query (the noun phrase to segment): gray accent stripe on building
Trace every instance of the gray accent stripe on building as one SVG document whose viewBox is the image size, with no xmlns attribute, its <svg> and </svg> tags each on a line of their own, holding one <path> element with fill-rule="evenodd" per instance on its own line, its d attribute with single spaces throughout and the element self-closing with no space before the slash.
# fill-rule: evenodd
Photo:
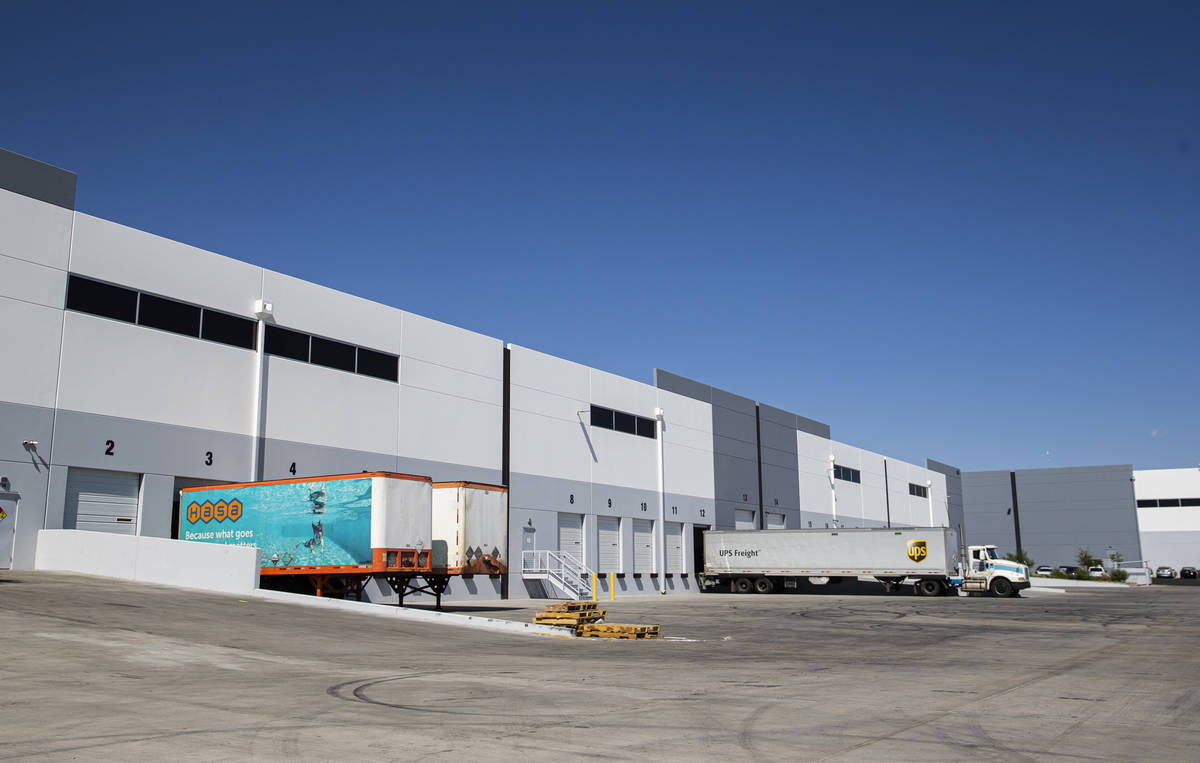
<svg viewBox="0 0 1200 763">
<path fill-rule="evenodd" d="M 1012 512 L 1015 542 L 1018 553 L 1022 551 L 1022 543 L 1021 539 L 1019 515 L 1017 481 L 1015 472 L 1010 472 L 1012 499 Z"/>
<path fill-rule="evenodd" d="M 0 188 L 38 200 L 71 210 L 75 209 L 76 174 L 0 148 Z"/>
</svg>

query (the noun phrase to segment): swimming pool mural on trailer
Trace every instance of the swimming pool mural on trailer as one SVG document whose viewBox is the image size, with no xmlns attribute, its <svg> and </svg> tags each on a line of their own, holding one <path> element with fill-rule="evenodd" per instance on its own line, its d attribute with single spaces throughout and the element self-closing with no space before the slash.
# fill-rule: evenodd
<svg viewBox="0 0 1200 763">
<path fill-rule="evenodd" d="M 340 479 L 188 489 L 181 494 L 180 539 L 229 545 L 257 546 L 261 550 L 262 567 L 322 566 L 368 564 L 372 561 L 371 534 L 372 479 L 368 476 L 358 479 Z"/>
</svg>

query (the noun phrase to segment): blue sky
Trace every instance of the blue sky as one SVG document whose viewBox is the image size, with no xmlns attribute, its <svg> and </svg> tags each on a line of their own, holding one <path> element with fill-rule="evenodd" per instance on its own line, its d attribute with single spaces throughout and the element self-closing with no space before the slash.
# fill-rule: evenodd
<svg viewBox="0 0 1200 763">
<path fill-rule="evenodd" d="M 928 456 L 972 470 L 1128 462 L 1142 468 L 1200 466 L 1197 334 L 1200 239 L 1200 3 L 1098 3 L 322 3 L 88 4 L 15 2 L 5 5 L 0 146 L 77 172 L 79 210 L 643 381 L 656 366 L 831 424 L 834 438 L 918 463 Z"/>
</svg>

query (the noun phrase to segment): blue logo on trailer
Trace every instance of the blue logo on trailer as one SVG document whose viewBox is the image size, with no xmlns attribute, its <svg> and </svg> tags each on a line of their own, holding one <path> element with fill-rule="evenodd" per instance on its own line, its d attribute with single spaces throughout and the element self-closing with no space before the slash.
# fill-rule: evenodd
<svg viewBox="0 0 1200 763">
<path fill-rule="evenodd" d="M 325 480 L 206 489 L 183 492 L 179 537 L 183 540 L 258 547 L 262 553 L 262 565 L 283 567 L 369 564 L 373 560 L 370 542 L 372 480 L 368 478 Z M 218 511 L 214 507 L 240 506 L 240 511 Z"/>
</svg>

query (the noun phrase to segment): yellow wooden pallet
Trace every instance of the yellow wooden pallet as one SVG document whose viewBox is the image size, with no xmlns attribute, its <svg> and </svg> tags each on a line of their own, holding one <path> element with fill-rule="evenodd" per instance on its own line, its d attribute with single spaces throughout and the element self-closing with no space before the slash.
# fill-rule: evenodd
<svg viewBox="0 0 1200 763">
<path fill-rule="evenodd" d="M 657 625 L 607 624 L 580 624 L 576 631 L 579 637 L 616 638 L 634 639 L 641 638 L 661 638 L 661 627 Z"/>
<path fill-rule="evenodd" d="M 596 610 L 598 605 L 594 602 L 563 601 L 552 604 L 545 607 L 545 611 L 550 612 L 574 612 Z"/>
<path fill-rule="evenodd" d="M 589 612 L 540 612 L 534 615 L 532 623 L 539 624 L 572 625 L 589 624 L 603 618 L 607 613 L 603 609 Z"/>
</svg>

